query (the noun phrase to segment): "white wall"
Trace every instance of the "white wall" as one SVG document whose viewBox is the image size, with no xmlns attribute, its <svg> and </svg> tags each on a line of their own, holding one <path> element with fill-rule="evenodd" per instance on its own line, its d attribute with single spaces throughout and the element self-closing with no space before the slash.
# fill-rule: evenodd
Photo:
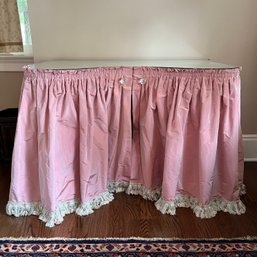
<svg viewBox="0 0 257 257">
<path fill-rule="evenodd" d="M 33 37 L 34 51 L 37 60 L 59 58 L 128 58 L 181 57 L 200 57 L 206 54 L 207 47 L 206 42 L 206 38 L 201 38 L 201 34 L 205 29 L 205 24 L 201 24 L 198 20 L 206 20 L 207 16 L 203 9 L 207 7 L 204 1 L 139 0 L 78 0 L 74 1 L 66 0 L 48 1 L 32 0 L 30 4 Z"/>
<path fill-rule="evenodd" d="M 136 59 L 157 58 L 210 58 L 219 62 L 243 66 L 242 79 L 242 123 L 244 133 L 257 133 L 257 119 L 255 111 L 257 107 L 257 86 L 254 78 L 257 73 L 257 0 L 115 0 L 78 0 L 74 1 L 68 0 L 29 0 L 29 11 L 32 30 L 33 52 L 36 61 L 59 59 L 75 59 L 96 58 L 100 59 L 117 58 Z"/>
</svg>

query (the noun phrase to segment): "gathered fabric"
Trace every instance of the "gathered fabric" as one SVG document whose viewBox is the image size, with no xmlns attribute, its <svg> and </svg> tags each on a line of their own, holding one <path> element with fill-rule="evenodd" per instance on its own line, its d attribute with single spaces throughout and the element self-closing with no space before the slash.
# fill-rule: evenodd
<svg viewBox="0 0 257 257">
<path fill-rule="evenodd" d="M 239 198 L 243 190 L 243 157 L 240 121 L 240 69 L 211 70 L 207 69 L 185 69 L 138 67 L 99 68 L 71 70 L 36 70 L 26 66 L 21 94 L 12 165 L 12 178 L 7 213 L 11 215 L 20 216 L 34 214 L 41 215 L 49 227 L 62 222 L 64 215 L 75 211 L 80 215 L 91 214 L 95 208 L 112 201 L 114 192 L 125 191 L 130 194 L 138 194 L 149 200 L 156 201 L 156 207 L 163 213 L 175 214 L 176 207 L 191 207 L 200 218 L 213 217 L 220 210 L 236 214 L 245 213 L 245 207 Z"/>
</svg>

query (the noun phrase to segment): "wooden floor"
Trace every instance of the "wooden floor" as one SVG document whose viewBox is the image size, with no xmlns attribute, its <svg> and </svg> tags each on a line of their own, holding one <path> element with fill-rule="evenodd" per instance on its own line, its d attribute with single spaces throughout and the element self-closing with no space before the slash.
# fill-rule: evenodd
<svg viewBox="0 0 257 257">
<path fill-rule="evenodd" d="M 226 238 L 252 236 L 257 236 L 257 163 L 245 163 L 245 182 L 247 189 L 247 194 L 242 197 L 247 209 L 245 215 L 232 215 L 225 213 L 218 213 L 217 216 L 211 219 L 202 219 L 196 218 L 191 209 L 181 208 L 177 209 L 177 216 L 164 215 L 159 212 L 154 206 L 153 202 L 142 199 L 140 196 L 129 196 L 123 193 L 115 194 L 115 200 L 108 205 L 102 207 L 89 216 L 82 217 L 72 214 L 65 216 L 63 223 L 53 228 L 46 228 L 44 224 L 34 216 L 16 218 L 5 215 L 5 208 L 8 198 L 10 178 L 10 164 L 2 163 L 0 165 L 0 237 L 66 237 L 81 238 L 96 237 L 100 238 L 105 237 L 144 237 L 185 238 Z"/>
</svg>

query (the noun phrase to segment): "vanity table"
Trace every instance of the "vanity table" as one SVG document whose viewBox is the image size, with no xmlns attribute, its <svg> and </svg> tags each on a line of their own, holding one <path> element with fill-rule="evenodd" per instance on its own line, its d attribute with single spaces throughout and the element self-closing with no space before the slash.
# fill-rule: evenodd
<svg viewBox="0 0 257 257">
<path fill-rule="evenodd" d="M 101 206 L 113 200 L 114 192 L 123 192 L 140 195 L 145 199 L 154 201 L 156 208 L 163 213 L 174 215 L 177 207 L 190 207 L 198 218 L 212 218 L 219 210 L 235 214 L 243 214 L 246 208 L 240 199 L 240 194 L 244 193 L 242 139 L 240 123 L 240 68 L 204 60 L 149 60 L 147 61 L 55 61 L 36 64 L 25 67 L 21 93 L 12 164 L 12 176 L 9 201 L 6 208 L 7 214 L 17 216 L 36 215 L 50 227 L 62 222 L 65 215 L 74 212 L 80 215 L 88 215 Z"/>
</svg>

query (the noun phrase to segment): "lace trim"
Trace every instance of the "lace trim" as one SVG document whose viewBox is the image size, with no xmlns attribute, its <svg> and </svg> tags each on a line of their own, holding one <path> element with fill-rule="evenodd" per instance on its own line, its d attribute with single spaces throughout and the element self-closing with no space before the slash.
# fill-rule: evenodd
<svg viewBox="0 0 257 257">
<path fill-rule="evenodd" d="M 149 189 L 144 186 L 141 184 L 135 184 L 127 182 L 111 182 L 110 184 L 109 182 L 108 188 L 109 192 L 115 193 L 122 192 L 126 192 L 126 194 L 136 195 L 140 195 L 141 196 L 145 199 L 147 200 L 156 201 L 160 198 L 161 194 L 161 188 L 159 187 L 155 189 Z"/>
<path fill-rule="evenodd" d="M 239 195 L 243 195 L 246 194 L 246 187 L 242 182 L 239 186 Z"/>
<path fill-rule="evenodd" d="M 200 203 L 195 197 L 184 195 L 177 195 L 174 201 L 168 201 L 161 198 L 155 203 L 156 208 L 164 214 L 166 213 L 172 215 L 176 215 L 176 207 L 182 207 L 191 208 L 197 217 L 204 219 L 205 218 L 211 218 L 216 215 L 218 211 L 222 211 L 227 212 L 231 214 L 235 214 L 239 215 L 245 213 L 246 209 L 244 205 L 241 200 L 231 201 L 220 199 L 216 199 L 211 201 L 207 204 L 203 206 Z M 239 184 L 239 195 L 246 194 L 246 188 L 244 184 Z"/>
<path fill-rule="evenodd" d="M 82 204 L 76 209 L 76 213 L 81 216 L 89 215 L 89 214 L 93 213 L 93 209 L 97 209 L 104 205 L 105 205 L 112 201 L 114 198 L 112 194 L 108 192 L 106 192 L 91 200 L 91 201 L 84 204 Z"/>
<path fill-rule="evenodd" d="M 40 203 L 36 202 L 32 203 L 20 203 L 9 201 L 6 207 L 6 213 L 9 215 L 13 215 L 16 217 L 24 216 L 35 215 L 39 216 L 39 219 L 46 223 L 46 227 L 52 227 L 63 222 L 63 217 L 68 214 L 75 212 L 79 215 L 87 215 L 93 213 L 93 209 L 96 209 L 108 203 L 113 200 L 113 195 L 108 192 L 104 192 L 95 198 L 84 204 L 83 204 L 78 200 L 72 200 L 63 202 L 59 204 L 55 212 L 49 211 Z"/>
<path fill-rule="evenodd" d="M 127 194 L 140 195 L 145 199 L 154 201 L 158 201 L 155 204 L 156 208 L 164 214 L 168 214 L 175 215 L 177 207 L 184 207 L 193 209 L 196 216 L 200 218 L 210 218 L 214 217 L 217 213 L 219 211 L 229 212 L 231 214 L 241 214 L 245 213 L 245 207 L 241 200 L 233 201 L 228 201 L 219 199 L 213 200 L 206 205 L 202 207 L 200 203 L 195 197 L 184 195 L 177 195 L 174 201 L 167 201 L 162 198 L 160 198 L 161 194 L 161 188 L 157 188 L 153 190 L 147 188 L 141 184 L 132 184 L 128 182 L 111 182 L 108 186 L 108 190 L 111 192 L 126 192 Z M 240 184 L 239 189 L 239 194 L 242 195 L 246 193 L 245 186 L 244 184 Z"/>
<path fill-rule="evenodd" d="M 9 201 L 6 207 L 6 213 L 9 215 L 13 215 L 16 217 L 32 215 L 38 215 L 39 219 L 45 222 L 47 227 L 53 227 L 54 225 L 62 223 L 64 215 L 75 212 L 81 216 L 92 214 L 94 209 L 97 209 L 113 200 L 113 192 L 126 192 L 127 194 L 140 195 L 145 199 L 149 200 L 156 201 L 155 206 L 161 213 L 175 215 L 177 207 L 182 207 L 191 208 L 197 217 L 202 218 L 211 218 L 215 216 L 219 210 L 233 214 L 241 214 L 245 213 L 245 207 L 241 200 L 231 201 L 220 199 L 211 200 L 207 205 L 202 206 L 200 202 L 194 197 L 186 195 L 177 195 L 175 199 L 170 201 L 166 200 L 161 197 L 161 188 L 159 187 L 153 190 L 147 188 L 141 184 L 135 184 L 127 182 L 111 182 L 108 186 L 109 192 L 104 192 L 88 202 L 83 204 L 78 200 L 72 200 L 60 203 L 55 212 L 51 212 L 45 209 L 45 208 L 42 204 L 37 202 L 33 203 L 20 203 Z M 239 187 L 239 191 L 240 195 L 245 194 L 245 185 L 241 184 Z"/>
<path fill-rule="evenodd" d="M 191 208 L 197 217 L 204 219 L 205 218 L 210 218 L 214 217 L 217 213 L 218 211 L 222 211 L 227 212 L 231 214 L 235 214 L 239 215 L 245 213 L 246 210 L 244 205 L 241 200 L 232 201 L 220 200 L 214 200 L 203 206 L 201 206 L 200 202 L 195 198 L 191 196 L 182 195 L 178 195 L 175 199 L 176 200 L 168 201 L 161 198 L 155 203 L 156 208 L 162 213 L 165 214 L 175 215 L 176 213 L 176 208 L 178 207 L 182 207 Z"/>
</svg>

